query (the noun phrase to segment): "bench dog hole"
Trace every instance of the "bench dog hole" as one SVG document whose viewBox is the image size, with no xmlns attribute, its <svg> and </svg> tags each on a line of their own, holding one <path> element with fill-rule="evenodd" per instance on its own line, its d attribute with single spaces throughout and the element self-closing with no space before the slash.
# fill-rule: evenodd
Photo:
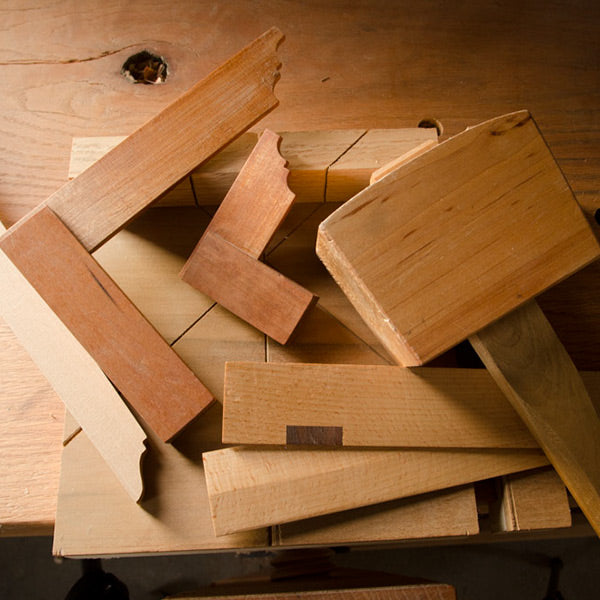
<svg viewBox="0 0 600 600">
<path fill-rule="evenodd" d="M 426 118 L 421 120 L 418 124 L 418 128 L 424 128 L 429 129 L 436 128 L 438 137 L 442 135 L 443 131 L 443 126 L 441 122 L 437 119 L 433 118 Z"/>
<path fill-rule="evenodd" d="M 133 83 L 152 84 L 160 84 L 165 82 L 168 74 L 168 67 L 165 59 L 147 50 L 144 50 L 129 57 L 123 64 L 121 70 L 121 74 L 127 79 Z"/>
</svg>

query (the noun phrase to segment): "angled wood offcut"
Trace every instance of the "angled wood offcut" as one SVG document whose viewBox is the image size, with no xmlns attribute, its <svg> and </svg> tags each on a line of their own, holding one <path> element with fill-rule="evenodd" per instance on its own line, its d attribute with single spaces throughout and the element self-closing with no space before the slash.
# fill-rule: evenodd
<svg viewBox="0 0 600 600">
<path fill-rule="evenodd" d="M 279 136 L 266 129 L 181 272 L 182 279 L 209 296 L 232 312 L 282 344 L 287 342 L 305 313 L 317 300 L 313 294 L 258 260 L 272 236 L 287 214 L 295 197 L 287 186 L 288 171 L 278 150 Z"/>
<path fill-rule="evenodd" d="M 120 289 L 48 207 L 42 206 L 9 230 L 0 240 L 0 248 L 24 276 L 98 364 L 107 376 L 142 418 L 165 441 L 169 440 L 211 403 L 213 399 L 210 393 L 128 299 Z M 38 315 L 34 311 L 26 313 L 34 323 Z"/>
<path fill-rule="evenodd" d="M 114 388 L 93 359 L 2 250 L 0 250 L 0 270 L 2 285 L 0 296 L 0 315 L 6 321 L 33 361 L 71 412 L 77 419 L 81 426 L 127 492 L 136 501 L 140 499 L 143 489 L 141 462 L 145 449 L 146 435 Z"/>
<path fill-rule="evenodd" d="M 600 257 L 600 244 L 528 111 L 521 111 L 487 121 L 452 138 L 399 167 L 350 200 L 320 225 L 317 241 L 317 253 L 357 309 L 394 358 L 404 366 L 424 363 L 468 337 L 490 372 L 547 455 L 598 533 L 600 524 L 600 420 L 573 363 L 538 306 L 532 298 Z"/>
<path fill-rule="evenodd" d="M 390 366 L 275 363 L 241 363 L 231 362 L 226 364 L 223 427 L 223 442 L 237 444 L 306 444 L 354 446 L 522 448 L 538 447 L 536 442 L 488 373 L 482 369 L 403 368 Z"/>
<path fill-rule="evenodd" d="M 509 473 L 530 469 L 547 464 L 547 459 L 540 450 L 450 450 L 334 449 L 330 450 L 295 448 L 282 449 L 237 446 L 202 454 L 213 523 L 216 535 L 220 535 L 303 519 L 460 485 Z"/>
<path fill-rule="evenodd" d="M 279 103 L 272 90 L 279 76 L 280 63 L 275 50 L 284 37 L 278 29 L 272 28 L 214 71 L 74 179 L 63 186 L 47 200 L 47 204 L 60 218 L 87 249 L 92 251 L 122 228 L 144 208 L 193 169 L 243 132 Z"/>
</svg>

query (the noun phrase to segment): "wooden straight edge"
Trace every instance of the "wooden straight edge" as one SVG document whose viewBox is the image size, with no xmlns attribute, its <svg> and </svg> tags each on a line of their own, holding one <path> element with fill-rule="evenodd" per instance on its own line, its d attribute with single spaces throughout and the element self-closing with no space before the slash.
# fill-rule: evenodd
<svg viewBox="0 0 600 600">
<path fill-rule="evenodd" d="M 437 143 L 436 131 L 416 128 L 401 129 L 367 130 L 337 130 L 276 132 L 282 138 L 280 152 L 287 161 L 289 170 L 288 185 L 296 197 L 296 203 L 346 200 L 369 184 L 369 177 L 402 154 L 408 151 Z M 218 205 L 227 193 L 258 140 L 258 133 L 246 132 L 192 171 L 190 175 L 193 191 L 188 183 L 182 183 L 161 196 L 156 203 L 164 206 L 201 205 Z M 127 137 L 125 136 L 103 136 L 99 137 L 73 137 L 68 176 L 72 180 Z M 341 160 L 352 148 L 351 162 Z"/>
<path fill-rule="evenodd" d="M 0 238 L 0 247 L 92 357 L 112 382 L 141 417 L 164 441 L 168 441 L 213 401 L 212 395 L 129 300 L 115 283 L 47 206 L 42 206 L 12 228 Z M 25 318 L 36 319 L 36 312 L 27 310 Z"/>
<path fill-rule="evenodd" d="M 479 522 L 474 488 L 473 484 L 464 486 L 342 512 L 276 526 L 273 529 L 273 546 L 324 545 L 384 542 L 399 540 L 420 539 L 474 535 L 479 533 Z"/>
<path fill-rule="evenodd" d="M 391 450 L 387 449 L 359 450 L 324 450 L 297 448 L 281 449 L 267 448 L 263 449 L 241 446 L 204 453 L 203 458 L 213 525 L 216 536 L 313 517 L 450 487 L 546 465 L 548 459 L 538 450 Z"/>
<path fill-rule="evenodd" d="M 286 161 L 279 153 L 280 136 L 266 129 L 260 137 L 258 142 L 240 171 L 232 186 L 210 222 L 207 230 L 219 236 L 252 257 L 259 258 L 291 207 L 295 197 L 287 185 L 288 171 L 286 167 Z M 193 262 L 195 254 L 193 252 L 189 260 Z"/>
<path fill-rule="evenodd" d="M 492 517 L 494 528 L 499 531 L 519 531 L 571 527 L 572 519 L 567 492 L 564 484 L 554 469 L 549 467 L 531 472 L 504 476 L 501 481 L 501 488 L 500 499 Z"/>
<path fill-rule="evenodd" d="M 4 252 L 0 248 L 0 272 L 2 283 L 0 298 L 0 313 L 42 373 L 71 412 L 130 497 L 137 501 L 141 498 L 143 487 L 141 468 L 142 457 L 145 451 L 145 433 L 92 357 L 67 328 Z"/>
<path fill-rule="evenodd" d="M 538 445 L 489 374 L 483 369 L 407 368 L 392 366 L 283 363 L 230 362 L 226 364 L 223 425 L 223 442 L 229 444 L 308 444 L 353 446 L 495 448 L 534 448 Z"/>
<path fill-rule="evenodd" d="M 227 600 L 456 600 L 456 593 L 454 587 L 449 584 L 428 582 L 381 586 L 376 584 L 365 588 L 363 583 L 357 589 L 350 589 L 348 584 L 344 585 L 343 577 L 338 585 L 345 589 L 331 589 L 331 583 L 327 582 L 327 588 L 323 590 L 299 591 L 285 591 L 253 593 L 232 593 L 225 588 Z M 213 589 L 213 595 L 207 595 L 206 591 L 197 594 L 193 593 L 186 593 L 179 595 L 166 597 L 165 600 L 215 600 L 222 599 L 223 595 L 218 586 Z"/>
<path fill-rule="evenodd" d="M 272 28 L 246 47 L 184 94 L 74 179 L 63 186 L 47 200 L 47 204 L 69 228 L 87 250 L 92 251 L 122 228 L 144 208 L 193 169 L 239 135 L 278 104 L 273 89 L 279 74 L 280 63 L 275 50 L 284 37 L 278 29 Z"/>
<path fill-rule="evenodd" d="M 600 536 L 600 413 L 594 405 L 576 368 L 545 316 L 535 301 L 531 301 L 499 320 L 471 336 L 470 341 L 503 392 L 535 437 L 594 529 Z"/>
<path fill-rule="evenodd" d="M 224 307 L 280 343 L 285 344 L 290 338 L 301 320 L 308 310 L 317 300 L 316 296 L 304 288 L 215 234 L 207 230 L 194 250 L 194 260 L 187 262 L 181 272 L 182 279 L 209 296 Z"/>
</svg>

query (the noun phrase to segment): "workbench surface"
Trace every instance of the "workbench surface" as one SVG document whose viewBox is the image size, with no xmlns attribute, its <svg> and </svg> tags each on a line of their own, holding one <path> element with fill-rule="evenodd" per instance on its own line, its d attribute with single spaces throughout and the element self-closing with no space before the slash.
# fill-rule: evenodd
<svg viewBox="0 0 600 600">
<path fill-rule="evenodd" d="M 529 108 L 593 227 L 600 204 L 600 9 L 596 2 L 479 2 L 458 6 L 438 1 L 406 2 L 201 2 L 121 1 L 54 3 L 33 2 L 26 8 L 17 0 L 0 7 L 4 43 L 0 51 L 0 140 L 0 220 L 8 227 L 66 182 L 73 137 L 128 135 L 240 48 L 275 24 L 287 36 L 279 52 L 283 65 L 276 93 L 281 105 L 255 127 L 283 131 L 417 127 L 423 121 L 439 126 L 442 140 L 490 117 L 524 108 Z M 243 343 L 249 360 L 266 342 L 248 330 L 237 340 L 214 339 L 219 359 L 207 366 L 200 353 L 210 351 L 211 334 L 193 335 L 202 317 L 216 321 L 206 331 L 229 332 L 228 319 L 209 300 L 176 279 L 177 272 L 198 237 L 193 223 L 206 226 L 207 210 L 195 207 L 184 209 L 153 209 L 101 249 L 96 257 L 152 323 L 194 369 L 208 369 L 204 380 L 218 398 L 223 385 L 218 379 L 228 343 Z M 0 535 L 51 533 L 55 516 L 65 411 L 42 380 L 26 372 L 5 374 L 4 366 L 0 389 L 0 454 L 4 468 L 0 480 Z M 577 367 L 600 372 L 600 266 L 592 265 L 538 298 Z M 119 73 L 125 58 L 147 48 L 165 57 L 169 71 L 164 85 L 133 85 Z M 293 211 L 278 241 L 298 231 L 304 249 L 307 234 L 330 209 L 306 204 Z M 12 361 L 19 349 L 10 343 L 10 332 L 0 319 L 1 361 Z M 294 251 L 278 253 L 273 245 L 272 264 L 294 277 Z M 326 360 L 309 351 L 314 339 L 298 343 L 285 360 Z M 374 349 L 373 362 L 386 362 L 379 349 Z"/>
</svg>

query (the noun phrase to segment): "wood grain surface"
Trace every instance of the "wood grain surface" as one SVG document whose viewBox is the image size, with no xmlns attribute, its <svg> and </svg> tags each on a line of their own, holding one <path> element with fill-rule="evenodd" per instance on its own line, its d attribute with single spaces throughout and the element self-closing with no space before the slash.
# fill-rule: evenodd
<svg viewBox="0 0 600 600">
<path fill-rule="evenodd" d="M 226 364 L 223 427 L 223 442 L 235 444 L 304 444 L 358 446 L 512 448 L 536 447 L 536 442 L 486 370 L 427 368 L 410 369 L 370 365 L 326 365 L 294 363 L 230 363 Z M 339 435 L 328 437 L 325 431 L 302 437 L 290 436 L 290 428 L 339 430 Z"/>
<path fill-rule="evenodd" d="M 42 207 L 3 235 L 0 239 L 0 249 L 8 256 L 81 344 L 87 350 L 134 409 L 165 441 L 169 440 L 211 403 L 214 399 L 210 393 L 129 300 L 120 289 L 48 207 Z"/>
<path fill-rule="evenodd" d="M 521 111 L 487 121 L 435 146 L 358 194 L 319 225 L 316 249 L 321 259 L 364 319 L 398 363 L 406 366 L 423 364 L 596 259 L 600 254 L 600 244 L 587 222 L 528 111 Z"/>
</svg>

